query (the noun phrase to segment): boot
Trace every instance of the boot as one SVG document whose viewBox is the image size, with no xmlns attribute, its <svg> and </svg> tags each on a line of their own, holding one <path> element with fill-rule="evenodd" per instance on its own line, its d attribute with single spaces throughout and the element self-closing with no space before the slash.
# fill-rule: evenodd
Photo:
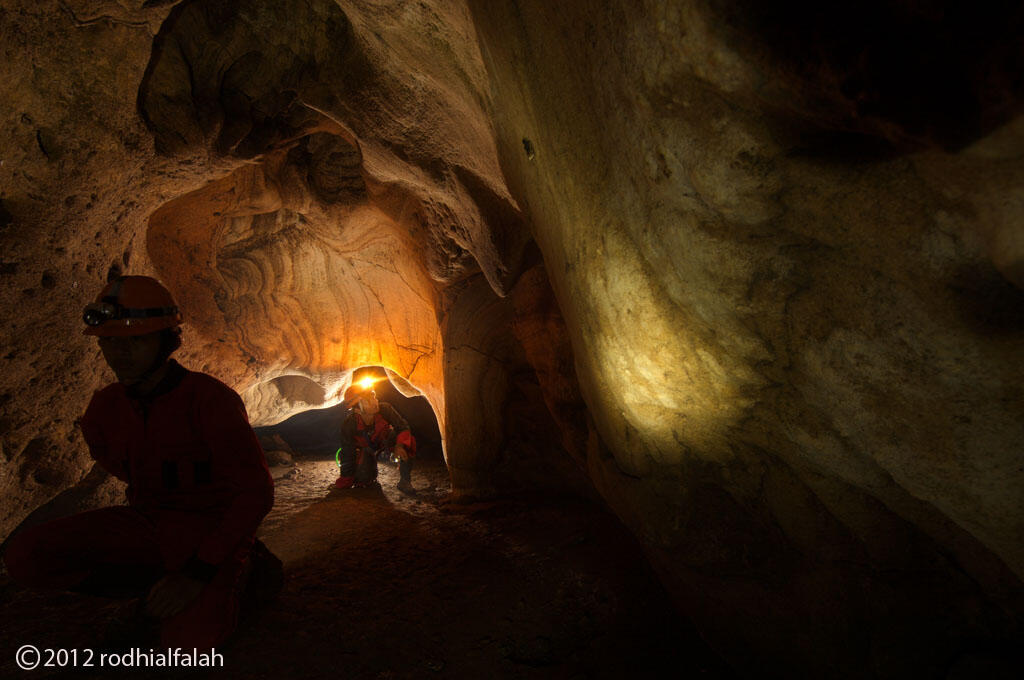
<svg viewBox="0 0 1024 680">
<path fill-rule="evenodd" d="M 360 452 L 355 473 L 355 482 L 354 486 L 357 488 L 371 488 L 378 486 L 376 482 L 378 474 L 378 466 L 376 456 L 376 452 L 369 448 L 365 448 Z"/>
<path fill-rule="evenodd" d="M 257 538 L 250 552 L 251 568 L 245 590 L 261 601 L 267 601 L 274 598 L 282 588 L 284 581 L 283 564 L 281 560 L 269 550 L 263 542 Z"/>
<path fill-rule="evenodd" d="M 415 494 L 415 491 L 411 483 L 412 460 L 401 460 L 399 464 L 400 480 L 397 485 L 398 490 L 408 494 Z"/>
<path fill-rule="evenodd" d="M 253 546 L 250 552 L 248 569 L 240 603 L 243 616 L 249 616 L 259 607 L 273 600 L 283 587 L 284 581 L 283 565 L 280 559 L 269 550 L 259 539 L 255 539 Z"/>
</svg>

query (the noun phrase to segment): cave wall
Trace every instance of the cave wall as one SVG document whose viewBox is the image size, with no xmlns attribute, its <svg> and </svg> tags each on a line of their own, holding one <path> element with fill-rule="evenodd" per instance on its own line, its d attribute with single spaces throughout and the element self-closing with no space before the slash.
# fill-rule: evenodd
<svg viewBox="0 0 1024 680">
<path fill-rule="evenodd" d="M 112 380 L 93 343 L 79 335 L 81 310 L 112 272 L 150 273 L 166 280 L 186 311 L 184 364 L 216 375 L 242 392 L 254 424 L 276 423 L 297 411 L 336 403 L 355 368 L 381 365 L 428 397 L 439 419 L 455 493 L 473 497 L 550 475 L 581 494 L 591 485 L 638 536 L 674 598 L 733 665 L 763 673 L 786 668 L 819 677 L 899 677 L 955 667 L 973 640 L 1019 636 L 1024 568 L 1022 342 L 1024 338 L 1024 133 L 1017 8 L 950 8 L 940 2 L 870 3 L 821 9 L 795 0 L 766 7 L 744 0 L 333 2 L 326 0 L 184 2 L 7 0 L 0 11 L 5 54 L 0 133 L 0 280 L 4 371 L 0 373 L 0 536 L 36 507 L 82 479 L 90 465 L 74 424 L 93 390 Z M 79 483 L 95 503 L 117 494 L 92 476 Z"/>
<path fill-rule="evenodd" d="M 93 391 L 113 381 L 94 342 L 81 336 L 81 310 L 105 280 L 108 270 L 153 273 L 144 249 L 147 218 L 162 202 L 202 181 L 203 169 L 183 167 L 154 157 L 149 134 L 134 103 L 153 41 L 167 8 L 124 10 L 113 3 L 5 2 L 0 10 L 0 33 L 3 37 L 2 109 L 0 181 L 0 238 L 3 369 L 0 373 L 0 488 L 5 500 L 0 509 L 0 532 L 5 536 L 32 510 L 84 476 L 90 465 L 75 424 Z M 118 499 L 118 488 L 99 495 L 98 501 Z M 194 329 L 185 330 L 189 341 Z"/>
<path fill-rule="evenodd" d="M 684 2 L 472 2 L 493 93 L 493 113 L 505 175 L 536 236 L 571 338 L 580 386 L 596 431 L 587 455 L 591 478 L 612 507 L 644 539 L 656 566 L 714 644 L 754 673 L 796 661 L 816 677 L 942 673 L 963 641 L 984 631 L 1019 635 L 1020 577 L 1024 572 L 1022 490 L 1024 283 L 1020 277 L 1024 131 L 1021 122 L 1020 9 L 971 9 L 930 2 L 819 7 L 809 3 Z M 948 641 L 936 656 L 935 639 Z"/>
</svg>

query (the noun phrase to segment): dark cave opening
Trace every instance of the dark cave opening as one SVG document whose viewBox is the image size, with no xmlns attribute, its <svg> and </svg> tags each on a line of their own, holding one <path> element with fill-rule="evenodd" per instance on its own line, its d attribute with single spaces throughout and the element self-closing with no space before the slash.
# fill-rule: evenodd
<svg viewBox="0 0 1024 680">
<path fill-rule="evenodd" d="M 302 457 L 319 459 L 329 457 L 333 459 L 337 450 L 340 427 L 348 409 L 344 402 L 327 408 L 308 410 L 294 415 L 278 424 L 253 428 L 264 443 L 278 437 L 286 443 L 292 452 Z M 421 395 L 407 396 L 396 388 L 381 366 L 368 366 L 357 369 L 353 372 L 352 384 L 356 384 L 370 374 L 375 380 L 374 389 L 380 401 L 390 403 L 409 423 L 418 443 L 417 457 L 422 460 L 443 461 L 441 436 L 436 416 L 427 398 Z"/>
</svg>

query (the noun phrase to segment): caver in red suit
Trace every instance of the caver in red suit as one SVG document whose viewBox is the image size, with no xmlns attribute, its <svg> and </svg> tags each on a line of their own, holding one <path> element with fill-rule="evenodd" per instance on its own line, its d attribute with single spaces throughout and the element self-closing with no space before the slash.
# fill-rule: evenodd
<svg viewBox="0 0 1024 680">
<path fill-rule="evenodd" d="M 341 445 L 339 451 L 339 477 L 333 486 L 343 489 L 352 486 L 374 484 L 377 478 L 377 452 L 385 452 L 398 458 L 400 478 L 396 488 L 406 493 L 415 493 L 411 483 L 411 474 L 416 451 L 416 442 L 405 419 L 388 403 L 378 401 L 370 382 L 364 386 L 351 386 L 346 392 L 346 402 L 350 407 L 341 427 Z"/>
<path fill-rule="evenodd" d="M 180 315 L 167 289 L 149 277 L 122 277 L 107 285 L 97 302 L 86 308 L 87 334 L 100 336 L 101 351 L 120 381 L 94 394 L 80 425 L 93 458 L 110 473 L 127 482 L 127 506 L 107 507 L 28 528 L 11 539 L 4 559 L 11 577 L 30 587 L 57 588 L 115 596 L 145 596 L 145 612 L 160 620 L 161 646 L 210 648 L 219 644 L 235 629 L 248 558 L 258 524 L 273 505 L 273 482 L 238 393 L 212 377 L 185 369 L 168 357 L 180 344 Z"/>
</svg>

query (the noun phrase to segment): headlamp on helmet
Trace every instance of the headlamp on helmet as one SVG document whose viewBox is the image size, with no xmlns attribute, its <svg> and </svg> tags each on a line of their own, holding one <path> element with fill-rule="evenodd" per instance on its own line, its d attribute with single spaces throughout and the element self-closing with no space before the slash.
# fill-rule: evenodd
<svg viewBox="0 0 1024 680">
<path fill-rule="evenodd" d="M 86 325 L 92 327 L 99 326 L 106 321 L 116 319 L 118 315 L 117 309 L 118 305 L 114 305 L 109 303 L 98 303 L 94 302 L 87 305 L 83 312 L 83 320 Z"/>
<path fill-rule="evenodd" d="M 150 319 L 161 317 L 175 317 L 180 314 L 177 306 L 144 308 L 140 309 L 132 308 L 126 308 L 119 304 L 107 302 L 94 302 L 86 306 L 83 315 L 83 320 L 87 326 L 95 327 L 110 321 L 125 320 L 125 326 L 131 326 L 134 320 Z"/>
<path fill-rule="evenodd" d="M 87 335 L 101 336 L 130 336 L 141 335 L 179 326 L 183 319 L 176 303 L 168 290 L 154 278 L 142 276 L 123 276 L 110 281 L 95 301 L 84 308 L 82 317 L 86 327 L 83 332 Z"/>
</svg>

